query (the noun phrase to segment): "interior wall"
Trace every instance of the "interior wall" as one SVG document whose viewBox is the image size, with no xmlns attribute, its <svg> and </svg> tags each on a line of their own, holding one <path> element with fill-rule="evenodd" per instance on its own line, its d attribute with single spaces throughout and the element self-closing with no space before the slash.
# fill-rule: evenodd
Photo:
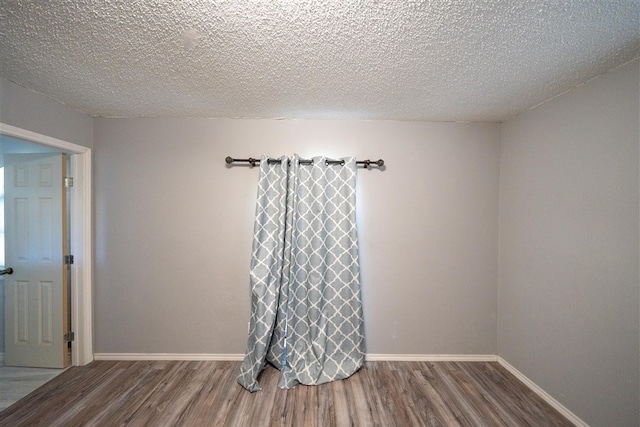
<svg viewBox="0 0 640 427">
<path fill-rule="evenodd" d="M 86 147 L 92 148 L 93 138 L 93 117 L 25 88 L 19 86 L 5 79 L 0 78 L 0 122 Z"/>
<path fill-rule="evenodd" d="M 502 124 L 501 136 L 500 219 L 500 262 L 498 354 L 590 425 L 627 426 L 639 424 L 640 324 L 639 295 L 639 149 L 640 142 L 639 68 L 636 60 Z"/>
<path fill-rule="evenodd" d="M 227 167 L 223 158 L 300 153 L 304 157 L 322 154 L 332 157 L 354 155 L 359 159 L 385 159 L 386 170 L 358 170 L 358 215 L 363 294 L 368 354 L 496 354 L 499 124 L 424 123 L 408 122 L 191 119 L 96 119 L 94 149 L 96 253 L 95 278 L 95 352 L 100 353 L 244 353 L 250 302 L 248 275 L 258 170 L 247 166 Z"/>
</svg>

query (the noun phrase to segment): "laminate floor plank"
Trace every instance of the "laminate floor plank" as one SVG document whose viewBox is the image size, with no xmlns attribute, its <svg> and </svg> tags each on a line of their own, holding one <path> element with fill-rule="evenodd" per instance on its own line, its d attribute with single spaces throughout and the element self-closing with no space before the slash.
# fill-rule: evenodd
<svg viewBox="0 0 640 427">
<path fill-rule="evenodd" d="M 463 364 L 452 362 L 454 363 L 447 363 L 444 367 L 448 375 L 452 379 L 452 384 L 461 395 L 465 396 L 470 406 L 477 415 L 479 419 L 488 421 L 489 425 L 506 427 L 509 425 L 503 418 L 491 401 L 478 385 L 473 380 L 466 371 L 462 369 Z"/>
<path fill-rule="evenodd" d="M 453 416 L 457 425 L 464 426 L 474 426 L 478 425 L 473 421 L 476 417 L 475 413 L 471 412 L 466 399 L 460 400 L 460 396 L 452 385 L 447 373 L 442 369 L 444 361 L 440 363 L 428 363 L 430 375 L 429 380 L 433 385 L 434 389 L 440 394 L 443 402 L 448 410 Z"/>
<path fill-rule="evenodd" d="M 98 405 L 93 408 L 86 407 L 81 417 L 86 419 L 87 425 L 104 425 L 108 423 L 111 425 L 124 425 L 128 417 L 135 413 L 140 406 L 153 391 L 161 380 L 162 370 L 154 368 L 153 362 L 136 362 L 129 366 L 123 366 L 121 381 L 116 386 L 113 393 L 109 393 L 109 397 L 101 396 L 97 401 Z M 108 405 L 103 404 L 106 400 L 110 401 Z"/>
<path fill-rule="evenodd" d="M 427 421 L 418 417 L 415 410 L 416 403 L 411 397 L 410 392 L 414 390 L 414 386 L 411 381 L 410 371 L 406 369 L 398 369 L 396 364 L 387 364 L 387 368 L 390 372 L 390 376 L 387 382 L 381 386 L 390 388 L 391 394 L 391 401 L 395 411 L 395 424 L 397 425 L 425 426 Z"/>
<path fill-rule="evenodd" d="M 365 367 L 348 379 L 315 386 L 298 386 L 289 390 L 278 389 L 279 373 L 274 367 L 267 366 L 259 378 L 263 391 L 250 394 L 236 382 L 240 362 L 197 361 L 98 361 L 84 367 L 72 367 L 0 413 L 0 426 L 257 426 L 337 426 L 539 426 L 572 426 L 570 422 L 496 362 L 368 362 Z"/>
<path fill-rule="evenodd" d="M 317 418 L 317 402 L 314 396 L 316 395 L 314 387 L 297 387 L 292 395 L 294 404 L 292 408 L 291 416 L 293 421 L 291 425 L 311 425 L 308 423 L 314 423 Z"/>
<path fill-rule="evenodd" d="M 434 426 L 457 425 L 458 423 L 455 413 L 449 407 L 435 386 L 431 372 L 431 368 L 428 364 L 424 363 L 413 369 L 412 373 L 414 378 L 413 382 L 416 386 L 416 394 L 420 395 L 420 400 L 425 404 L 416 406 L 423 407 L 425 412 L 422 418 L 427 426 Z"/>
<path fill-rule="evenodd" d="M 224 381 L 225 386 L 219 388 L 219 393 L 214 406 L 217 410 L 213 419 L 215 421 L 210 425 L 221 426 L 225 426 L 242 425 L 240 424 L 234 424 L 238 407 L 237 403 L 243 398 L 248 398 L 247 393 L 237 382 L 237 376 L 238 372 L 237 365 L 234 370 L 230 365 L 229 369 L 225 376 Z"/>
<path fill-rule="evenodd" d="M 478 372 L 476 364 L 461 363 L 459 366 L 468 376 L 470 381 L 474 383 L 478 390 L 482 390 L 482 397 L 490 407 L 492 407 L 501 421 L 502 425 L 512 426 L 513 425 L 526 425 L 528 420 L 522 417 L 515 405 L 511 404 L 509 397 L 499 383 L 496 383 L 492 376 L 485 375 L 482 371 Z"/>
<path fill-rule="evenodd" d="M 403 393 L 402 388 L 396 379 L 397 373 L 393 363 L 387 362 L 376 362 L 376 365 L 369 364 L 360 372 L 364 372 L 369 381 L 366 390 L 370 399 L 374 401 L 376 410 L 375 416 L 377 425 L 383 426 L 408 425 L 407 409 L 402 395 Z"/>
<path fill-rule="evenodd" d="M 390 394 L 387 389 L 383 388 L 379 378 L 383 372 L 381 368 L 377 371 L 379 375 L 372 375 L 373 370 L 365 368 L 358 371 L 358 375 L 361 377 L 366 396 L 372 409 L 373 426 L 378 427 L 392 425 L 393 420 L 386 409 L 391 407 L 389 403 L 391 400 Z M 376 390 L 376 392 L 372 392 L 372 390 Z"/>
<path fill-rule="evenodd" d="M 228 375 L 231 370 L 223 365 L 230 362 L 219 362 L 215 365 L 205 361 L 200 361 L 195 368 L 201 373 L 196 381 L 201 382 L 201 386 L 197 394 L 191 400 L 177 421 L 177 425 L 206 425 L 206 422 L 210 422 L 216 410 L 216 400 L 219 393 L 223 388 L 220 384 L 225 384 L 225 374 Z"/>
<path fill-rule="evenodd" d="M 153 362 L 122 362 L 111 370 L 111 374 L 104 380 L 100 386 L 93 389 L 88 393 L 82 395 L 82 399 L 70 409 L 63 411 L 62 415 L 57 417 L 52 425 L 65 426 L 77 419 L 83 419 L 86 425 L 100 425 L 107 422 L 113 425 L 120 425 L 124 422 L 123 417 L 134 412 L 160 380 L 162 371 L 154 367 Z"/>
<path fill-rule="evenodd" d="M 371 395 L 370 390 L 364 385 L 364 376 L 360 375 L 356 375 L 351 378 L 351 381 L 342 381 L 338 382 L 345 385 L 346 397 L 348 407 L 353 409 L 355 425 L 360 425 L 373 426 L 374 424 L 373 409 L 371 405 Z"/>
<path fill-rule="evenodd" d="M 233 362 L 201 362 L 203 365 L 201 369 L 206 369 L 208 374 L 199 395 L 194 399 L 189 407 L 185 409 L 183 420 L 179 420 L 181 425 L 197 426 L 204 425 L 220 426 L 225 425 L 225 421 L 235 399 L 240 396 L 242 391 L 241 387 L 235 387 L 237 372 L 237 365 Z"/>
<path fill-rule="evenodd" d="M 335 413 L 335 405 L 332 398 L 331 384 L 323 384 L 317 387 L 314 387 L 314 394 L 316 401 L 316 415 L 315 424 L 309 424 L 312 425 L 316 425 L 320 426 L 324 425 L 329 426 L 336 426 Z M 285 395 L 288 393 L 279 393 Z M 309 389 L 313 387 L 305 387 Z"/>
<path fill-rule="evenodd" d="M 501 395 L 506 402 L 520 415 L 525 422 L 534 425 L 540 419 L 548 419 L 547 426 L 563 426 L 564 418 L 557 419 L 554 415 L 558 412 L 549 405 L 545 403 L 543 399 L 521 382 L 511 373 L 502 367 L 497 362 L 493 362 L 480 366 L 474 367 L 475 369 L 483 372 L 483 377 L 493 378 L 494 384 L 499 385 L 501 391 L 496 394 Z"/>
</svg>

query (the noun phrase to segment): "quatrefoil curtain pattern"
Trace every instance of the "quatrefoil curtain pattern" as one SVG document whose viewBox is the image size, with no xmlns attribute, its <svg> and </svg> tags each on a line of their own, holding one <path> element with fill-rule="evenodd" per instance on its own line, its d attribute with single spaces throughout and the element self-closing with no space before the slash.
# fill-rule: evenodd
<svg viewBox="0 0 640 427">
<path fill-rule="evenodd" d="M 356 372 L 364 363 L 364 329 L 361 299 L 355 207 L 356 162 L 354 157 L 343 158 L 343 164 L 328 164 L 325 157 L 314 157 L 312 164 L 300 164 L 298 155 L 280 157 L 276 163 L 263 155 L 261 160 L 250 274 L 251 298 L 251 316 L 246 353 L 237 382 L 251 392 L 261 390 L 257 377 L 268 362 L 281 371 L 280 388 L 291 388 L 298 384 L 313 385 L 346 378 Z"/>
</svg>

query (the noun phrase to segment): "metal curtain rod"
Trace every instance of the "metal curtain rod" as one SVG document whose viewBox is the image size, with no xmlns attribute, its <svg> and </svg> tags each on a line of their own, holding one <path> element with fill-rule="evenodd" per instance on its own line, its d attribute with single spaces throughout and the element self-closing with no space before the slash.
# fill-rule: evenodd
<svg viewBox="0 0 640 427">
<path fill-rule="evenodd" d="M 249 163 L 252 167 L 260 163 L 260 159 L 251 157 L 246 159 L 242 159 L 232 158 L 231 156 L 227 156 L 224 161 L 228 164 L 237 163 L 235 162 L 244 163 Z M 356 162 L 357 165 L 364 165 L 365 168 L 374 165 L 381 168 L 384 164 L 384 160 L 380 159 L 376 161 L 372 161 L 368 159 L 367 160 L 357 161 Z M 344 164 L 344 160 L 326 160 L 326 164 Z M 300 159 L 300 164 L 313 164 L 313 160 L 304 159 Z M 268 163 L 278 164 L 280 163 L 280 159 L 268 159 Z"/>
</svg>

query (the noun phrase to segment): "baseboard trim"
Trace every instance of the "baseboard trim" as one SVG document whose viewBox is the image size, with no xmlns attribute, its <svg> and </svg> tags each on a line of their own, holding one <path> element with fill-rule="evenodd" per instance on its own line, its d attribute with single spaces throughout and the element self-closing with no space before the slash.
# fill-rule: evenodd
<svg viewBox="0 0 640 427">
<path fill-rule="evenodd" d="M 451 354 L 426 354 L 367 354 L 365 357 L 366 361 L 421 361 L 444 362 L 497 362 L 497 355 L 469 355 L 465 354 L 461 355 Z"/>
<path fill-rule="evenodd" d="M 239 361 L 243 360 L 244 356 L 243 354 L 204 354 L 198 353 L 194 354 L 178 353 L 96 353 L 94 356 L 95 360 L 102 360 L 137 361 L 168 360 L 191 361 Z"/>
<path fill-rule="evenodd" d="M 244 359 L 244 354 L 204 354 L 198 353 L 194 354 L 172 353 L 96 353 L 94 356 L 95 360 L 116 360 L 129 361 L 152 360 L 191 360 L 196 361 L 200 360 L 221 361 L 240 361 Z M 364 357 L 368 361 L 440 361 L 493 362 L 497 361 L 497 355 L 433 355 L 411 354 L 368 354 Z"/>
<path fill-rule="evenodd" d="M 501 357 L 499 355 L 497 358 L 498 363 L 515 376 L 529 388 L 537 394 L 550 405 L 560 412 L 560 413 L 577 427 L 589 427 L 589 425 L 572 412 L 531 380 Z"/>
</svg>

